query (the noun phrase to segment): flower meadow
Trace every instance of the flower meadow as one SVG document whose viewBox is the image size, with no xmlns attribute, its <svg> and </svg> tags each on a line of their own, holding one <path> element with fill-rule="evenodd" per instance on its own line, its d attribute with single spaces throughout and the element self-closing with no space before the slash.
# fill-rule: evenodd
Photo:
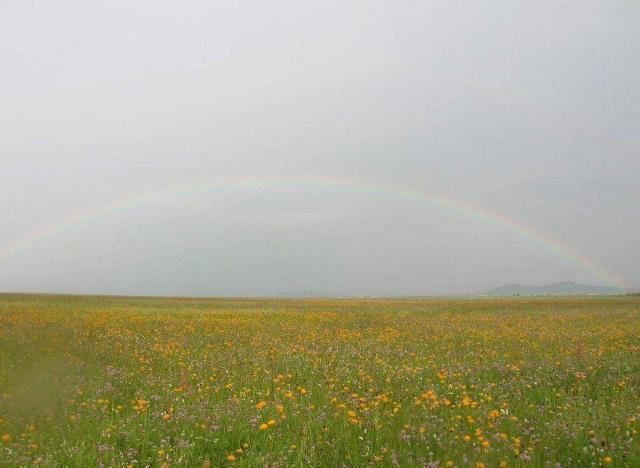
<svg viewBox="0 0 640 468">
<path fill-rule="evenodd" d="M 0 466 L 210 467 L 225 466 L 424 466 L 428 467 L 561 466 L 640 466 L 640 301 L 639 297 L 387 300 L 313 300 L 138 298 L 25 295 L 1 295 L 0 300 Z"/>
</svg>

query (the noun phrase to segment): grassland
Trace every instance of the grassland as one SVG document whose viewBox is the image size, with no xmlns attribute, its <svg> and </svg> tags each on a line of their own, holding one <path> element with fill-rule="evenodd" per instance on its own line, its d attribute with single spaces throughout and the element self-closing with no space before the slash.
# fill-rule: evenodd
<svg viewBox="0 0 640 468">
<path fill-rule="evenodd" d="M 489 300 L 319 300 L 315 301 L 154 299 L 5 295 L 0 296 L 0 466 L 330 466 L 640 466 L 639 424 L 640 414 L 640 297 Z"/>
</svg>

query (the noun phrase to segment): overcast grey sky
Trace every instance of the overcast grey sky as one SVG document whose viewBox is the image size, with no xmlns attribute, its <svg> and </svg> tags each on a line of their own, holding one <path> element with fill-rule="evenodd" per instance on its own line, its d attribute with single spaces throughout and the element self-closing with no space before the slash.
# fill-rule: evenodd
<svg viewBox="0 0 640 468">
<path fill-rule="evenodd" d="M 467 200 L 545 233 L 640 287 L 640 3 L 636 1 L 395 1 L 270 1 L 0 1 L 0 245 L 12 242 L 31 230 L 120 197 L 226 176 L 288 177 L 309 176 L 356 178 L 374 184 L 390 184 Z M 133 294 L 260 295 L 302 290 L 358 295 L 466 293 L 514 282 L 540 284 L 564 279 L 598 284 L 604 281 L 580 265 L 503 227 L 406 197 L 321 186 L 277 186 L 200 193 L 122 209 L 77 224 L 0 257 L 0 290 L 85 292 Z"/>
</svg>

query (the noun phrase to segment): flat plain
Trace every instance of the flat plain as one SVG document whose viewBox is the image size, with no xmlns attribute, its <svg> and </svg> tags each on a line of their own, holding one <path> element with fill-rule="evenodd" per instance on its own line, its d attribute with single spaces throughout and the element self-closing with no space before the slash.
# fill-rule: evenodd
<svg viewBox="0 0 640 468">
<path fill-rule="evenodd" d="M 621 466 L 640 467 L 640 297 L 471 299 L 315 300 L 142 298 L 38 295 L 0 295 L 0 466 L 294 466 Z"/>
</svg>

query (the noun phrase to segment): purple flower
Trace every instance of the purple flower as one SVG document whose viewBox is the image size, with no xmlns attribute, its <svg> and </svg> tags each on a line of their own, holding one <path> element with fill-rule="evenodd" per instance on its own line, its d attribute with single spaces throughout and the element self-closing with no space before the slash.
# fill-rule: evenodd
<svg viewBox="0 0 640 468">
<path fill-rule="evenodd" d="M 529 462 L 531 459 L 530 455 L 526 452 L 525 452 L 521 454 L 519 458 L 525 462 Z"/>
</svg>

